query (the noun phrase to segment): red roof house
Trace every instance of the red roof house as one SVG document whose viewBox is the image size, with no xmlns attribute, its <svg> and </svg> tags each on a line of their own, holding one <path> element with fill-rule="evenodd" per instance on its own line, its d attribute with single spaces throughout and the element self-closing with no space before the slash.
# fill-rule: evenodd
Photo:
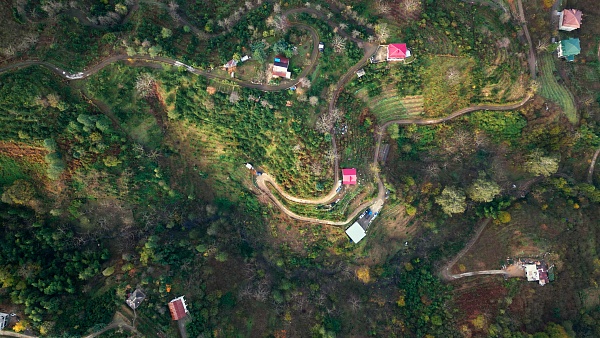
<svg viewBox="0 0 600 338">
<path fill-rule="evenodd" d="M 580 10 L 572 9 L 565 9 L 560 13 L 559 24 L 559 30 L 570 31 L 580 28 L 582 20 L 582 13 Z"/>
<path fill-rule="evenodd" d="M 347 169 L 342 169 L 343 181 L 342 183 L 346 185 L 353 185 L 357 184 L 356 168 L 349 168 Z"/>
<path fill-rule="evenodd" d="M 286 58 L 282 56 L 278 56 L 276 57 L 275 57 L 273 66 L 272 73 L 274 77 L 278 77 L 290 79 L 292 73 L 288 71 L 289 63 L 289 59 Z"/>
<path fill-rule="evenodd" d="M 402 61 L 411 55 L 410 50 L 408 50 L 406 44 L 404 43 L 400 43 L 398 44 L 389 44 L 388 47 L 387 57 L 387 61 Z"/>
<path fill-rule="evenodd" d="M 168 306 L 173 320 L 178 320 L 184 318 L 187 314 L 188 312 L 185 301 L 184 296 L 181 296 L 169 302 Z"/>
</svg>

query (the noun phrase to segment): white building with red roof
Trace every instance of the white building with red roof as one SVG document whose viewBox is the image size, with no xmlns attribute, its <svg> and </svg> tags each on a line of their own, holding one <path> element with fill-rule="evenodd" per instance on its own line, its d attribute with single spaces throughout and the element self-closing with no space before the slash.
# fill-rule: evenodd
<svg viewBox="0 0 600 338">
<path fill-rule="evenodd" d="M 343 178 L 342 183 L 345 185 L 356 185 L 357 183 L 357 172 L 355 168 L 349 168 L 345 169 L 342 169 L 342 174 Z"/>
<path fill-rule="evenodd" d="M 411 56 L 411 52 L 410 51 L 407 47 L 405 43 L 398 43 L 396 44 L 389 44 L 387 50 L 387 61 L 403 61 L 407 58 Z"/>
<path fill-rule="evenodd" d="M 172 300 L 168 305 L 169 309 L 170 312 L 173 320 L 179 320 L 187 316 L 188 310 L 185 301 L 184 296 L 182 296 Z"/>
<path fill-rule="evenodd" d="M 288 71 L 289 63 L 289 59 L 282 56 L 277 56 L 274 60 L 273 68 L 272 69 L 272 73 L 273 77 L 277 77 L 289 79 L 291 78 L 291 72 Z"/>
<path fill-rule="evenodd" d="M 563 11 L 558 13 L 560 15 L 559 22 L 559 30 L 570 31 L 581 28 L 582 17 L 582 13 L 580 10 L 572 9 L 564 9 Z"/>
</svg>

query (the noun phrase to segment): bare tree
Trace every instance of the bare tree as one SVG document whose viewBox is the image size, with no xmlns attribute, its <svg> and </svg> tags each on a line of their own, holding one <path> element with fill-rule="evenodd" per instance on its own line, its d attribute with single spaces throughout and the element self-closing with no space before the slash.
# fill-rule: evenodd
<svg viewBox="0 0 600 338">
<path fill-rule="evenodd" d="M 307 2 L 303 5 L 305 5 L 305 7 L 310 8 L 311 7 L 311 3 L 309 2 Z"/>
<path fill-rule="evenodd" d="M 387 3 L 382 0 L 379 0 L 377 4 L 377 9 L 380 14 L 388 14 L 390 11 L 390 7 Z"/>
<path fill-rule="evenodd" d="M 239 95 L 236 91 L 232 91 L 232 92 L 229 97 L 229 99 L 230 103 L 235 104 L 240 100 L 240 96 Z"/>
<path fill-rule="evenodd" d="M 346 47 L 346 39 L 338 35 L 335 35 L 332 41 L 332 47 L 336 53 L 340 53 L 344 51 Z"/>
<path fill-rule="evenodd" d="M 357 30 L 353 30 L 351 34 L 353 38 L 357 38 L 359 37 L 361 33 Z"/>
<path fill-rule="evenodd" d="M 245 0 L 245 7 L 248 9 L 246 10 L 251 10 L 253 7 L 253 5 L 251 1 L 247 0 L 246 2 Z"/>
<path fill-rule="evenodd" d="M 306 88 L 310 88 L 311 84 L 311 82 L 308 78 L 304 77 L 300 79 L 298 83 L 303 87 Z"/>
<path fill-rule="evenodd" d="M 151 97 L 155 95 L 154 87 L 155 81 L 154 77 L 148 73 L 143 73 L 137 76 L 135 87 L 138 94 L 142 97 Z"/>
<path fill-rule="evenodd" d="M 273 25 L 278 31 L 282 31 L 282 32 L 286 31 L 289 27 L 289 21 L 286 16 L 281 15 L 279 15 L 275 17 L 273 21 Z"/>
<path fill-rule="evenodd" d="M 409 14 L 412 14 L 419 10 L 421 6 L 421 1 L 419 0 L 404 0 L 404 7 L 405 11 Z"/>
<path fill-rule="evenodd" d="M 322 6 L 319 4 L 318 3 L 315 7 L 315 8 L 317 11 L 321 11 L 322 10 Z"/>
<path fill-rule="evenodd" d="M 545 40 L 543 41 L 539 40 L 538 42 L 538 46 L 536 48 L 538 52 L 546 51 L 548 49 L 549 45 L 549 43 Z"/>
<path fill-rule="evenodd" d="M 360 300 L 354 295 L 352 295 L 349 299 L 349 301 L 351 308 L 353 312 L 357 312 L 360 309 L 361 305 Z"/>
<path fill-rule="evenodd" d="M 375 40 L 375 37 L 371 35 L 369 35 L 367 39 L 368 42 L 371 43 Z"/>
<path fill-rule="evenodd" d="M 385 42 L 389 37 L 389 30 L 387 26 L 387 24 L 383 23 L 375 26 L 375 30 L 377 35 L 378 40 L 381 42 Z"/>
<path fill-rule="evenodd" d="M 340 29 L 343 30 L 347 29 L 348 25 L 345 23 L 340 23 L 339 26 Z"/>
<path fill-rule="evenodd" d="M 314 96 L 312 96 L 309 98 L 309 102 L 311 106 L 316 106 L 318 103 L 318 97 Z"/>
<path fill-rule="evenodd" d="M 497 41 L 497 46 L 500 48 L 508 48 L 510 44 L 510 39 L 506 37 L 503 37 Z"/>
<path fill-rule="evenodd" d="M 179 5 L 174 1 L 170 1 L 168 5 L 169 9 L 169 11 L 174 12 L 176 12 L 179 7 Z"/>
<path fill-rule="evenodd" d="M 275 13 L 280 13 L 281 11 L 281 5 L 279 3 L 275 3 L 273 7 L 274 14 Z"/>
</svg>

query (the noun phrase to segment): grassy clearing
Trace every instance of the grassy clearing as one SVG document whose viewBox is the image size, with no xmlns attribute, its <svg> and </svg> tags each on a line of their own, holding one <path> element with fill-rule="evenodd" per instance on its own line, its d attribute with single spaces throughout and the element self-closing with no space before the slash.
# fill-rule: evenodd
<svg viewBox="0 0 600 338">
<path fill-rule="evenodd" d="M 0 186 L 8 185 L 16 180 L 21 179 L 30 179 L 31 177 L 28 172 L 33 169 L 36 169 L 33 164 L 30 164 L 26 162 L 16 160 L 7 156 L 0 154 Z"/>
<path fill-rule="evenodd" d="M 424 103 L 424 109 L 427 116 L 432 117 L 447 115 L 453 111 L 469 106 L 473 94 L 472 87 L 473 83 L 472 70 L 475 63 L 471 58 L 461 57 L 453 57 L 435 56 L 428 59 L 427 65 L 424 74 L 424 85 L 423 89 Z"/>
<path fill-rule="evenodd" d="M 547 53 L 540 56 L 540 68 L 541 72 L 539 93 L 544 97 L 553 101 L 560 105 L 568 120 L 572 123 L 577 123 L 578 118 L 573 96 L 565 87 L 558 83 L 554 74 L 556 68 L 552 55 Z"/>
<path fill-rule="evenodd" d="M 365 86 L 354 93 L 365 102 L 371 111 L 376 116 L 378 124 L 382 124 L 389 121 L 401 118 L 406 118 L 412 116 L 417 116 L 423 113 L 423 95 L 400 97 L 398 94 L 397 89 L 393 86 L 387 86 L 379 96 L 369 97 L 368 90 Z"/>
</svg>

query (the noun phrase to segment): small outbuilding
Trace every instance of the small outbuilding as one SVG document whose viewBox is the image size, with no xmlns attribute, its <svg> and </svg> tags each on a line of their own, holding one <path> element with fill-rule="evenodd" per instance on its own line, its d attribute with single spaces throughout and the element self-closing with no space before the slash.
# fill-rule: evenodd
<svg viewBox="0 0 600 338">
<path fill-rule="evenodd" d="M 130 308 L 134 310 L 137 309 L 146 296 L 140 289 L 137 289 L 133 292 L 132 292 L 126 301 Z"/>
<path fill-rule="evenodd" d="M 0 313 L 0 330 L 2 330 L 8 325 L 9 319 L 9 314 L 5 313 Z"/>
<path fill-rule="evenodd" d="M 172 319 L 176 321 L 181 319 L 187 316 L 188 310 L 185 301 L 184 296 L 182 296 L 172 300 L 168 305 L 172 318 Z"/>
<path fill-rule="evenodd" d="M 582 16 L 582 11 L 575 9 L 564 9 L 563 11 L 558 13 L 560 17 L 559 20 L 559 30 L 570 31 L 581 28 Z"/>
<path fill-rule="evenodd" d="M 362 68 L 358 70 L 357 69 L 356 74 L 359 78 L 365 75 L 366 73 L 364 69 Z"/>
<path fill-rule="evenodd" d="M 366 235 L 366 233 L 362 226 L 357 222 L 354 222 L 346 231 L 346 233 L 352 241 L 353 243 L 357 243 L 361 241 Z"/>
<path fill-rule="evenodd" d="M 345 185 L 356 185 L 357 183 L 357 172 L 355 168 L 345 168 L 347 169 L 342 169 L 342 174 L 343 178 L 342 179 L 342 183 Z"/>
</svg>

